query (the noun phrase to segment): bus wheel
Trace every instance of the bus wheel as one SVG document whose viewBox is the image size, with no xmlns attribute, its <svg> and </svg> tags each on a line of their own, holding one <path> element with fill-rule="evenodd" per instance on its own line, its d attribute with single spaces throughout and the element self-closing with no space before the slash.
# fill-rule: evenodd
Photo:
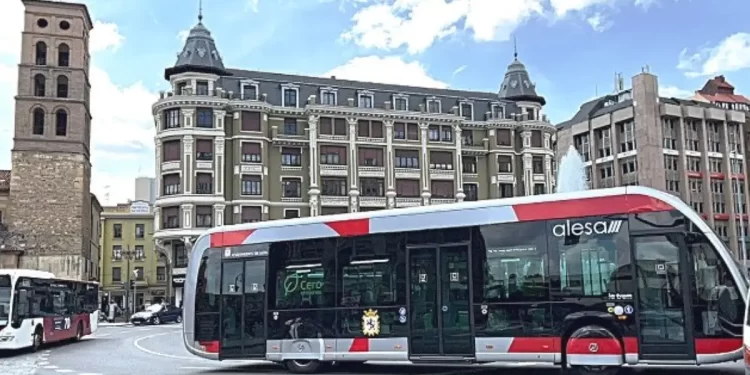
<svg viewBox="0 0 750 375">
<path fill-rule="evenodd" d="M 39 351 L 37 350 L 41 347 L 43 340 L 43 332 L 41 328 L 42 327 L 38 327 L 32 336 L 32 342 L 31 351 L 34 352 Z"/>
<path fill-rule="evenodd" d="M 75 341 L 81 341 L 81 340 L 83 336 L 83 329 L 81 324 L 79 323 L 77 327 L 76 335 L 75 337 Z"/>
<path fill-rule="evenodd" d="M 288 360 L 284 362 L 284 366 L 291 372 L 296 373 L 310 374 L 314 373 L 318 371 L 322 365 L 320 361 L 314 360 Z"/>
<path fill-rule="evenodd" d="M 615 375 L 619 373 L 620 367 L 606 366 L 571 366 L 569 373 L 572 375 Z"/>
</svg>

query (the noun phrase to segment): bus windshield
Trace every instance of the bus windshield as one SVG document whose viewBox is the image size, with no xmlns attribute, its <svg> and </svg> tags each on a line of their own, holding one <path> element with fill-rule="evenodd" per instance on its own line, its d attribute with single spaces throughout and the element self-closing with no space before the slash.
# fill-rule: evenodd
<svg viewBox="0 0 750 375">
<path fill-rule="evenodd" d="M 11 283 L 10 276 L 4 275 L 0 275 L 0 326 L 4 326 L 8 324 L 8 321 L 10 313 L 11 289 Z"/>
</svg>

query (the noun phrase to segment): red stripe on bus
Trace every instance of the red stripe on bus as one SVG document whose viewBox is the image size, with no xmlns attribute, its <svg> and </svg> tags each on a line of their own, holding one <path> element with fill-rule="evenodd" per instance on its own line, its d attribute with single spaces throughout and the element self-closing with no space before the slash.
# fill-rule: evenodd
<svg viewBox="0 0 750 375">
<path fill-rule="evenodd" d="M 326 223 L 329 227 L 335 231 L 342 237 L 347 237 L 363 235 L 369 234 L 370 230 L 370 223 L 369 219 L 357 219 L 355 220 L 350 220 L 330 222 Z"/>
<path fill-rule="evenodd" d="M 210 246 L 215 248 L 216 247 L 225 247 L 241 245 L 245 240 L 249 236 L 255 231 L 253 230 L 240 230 L 236 231 L 219 232 L 210 234 Z"/>
<path fill-rule="evenodd" d="M 639 350 L 637 338 L 633 337 L 624 337 L 623 340 L 625 349 L 625 353 L 630 354 L 638 354 Z"/>
<path fill-rule="evenodd" d="M 526 221 L 560 219 L 590 216 L 653 212 L 666 211 L 674 209 L 669 204 L 655 198 L 641 195 L 616 195 L 618 196 L 599 197 L 545 202 L 514 205 L 513 208 L 519 221 Z"/>
<path fill-rule="evenodd" d="M 354 338 L 350 347 L 348 351 L 351 352 L 369 352 L 369 339 L 367 338 Z"/>
<path fill-rule="evenodd" d="M 220 345 L 219 341 L 199 341 L 199 345 L 203 346 L 204 350 L 208 353 L 219 353 Z"/>
<path fill-rule="evenodd" d="M 615 338 L 586 337 L 588 338 L 570 338 L 566 344 L 566 354 L 606 355 L 623 354 L 622 347 L 619 341 Z"/>
<path fill-rule="evenodd" d="M 555 342 L 556 338 L 546 337 L 516 337 L 512 339 L 511 344 L 508 349 L 508 353 L 555 353 L 559 352 L 556 347 L 557 346 Z"/>
<path fill-rule="evenodd" d="M 742 338 L 701 338 L 695 340 L 695 348 L 696 354 L 716 354 L 733 352 L 743 347 Z"/>
</svg>

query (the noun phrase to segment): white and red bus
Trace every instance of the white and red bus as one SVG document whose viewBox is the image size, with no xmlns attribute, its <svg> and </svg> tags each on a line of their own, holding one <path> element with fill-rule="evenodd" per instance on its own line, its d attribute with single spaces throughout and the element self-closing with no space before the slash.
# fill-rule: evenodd
<svg viewBox="0 0 750 375">
<path fill-rule="evenodd" d="M 96 331 L 98 325 L 99 283 L 60 279 L 48 272 L 20 269 L 0 269 L 0 350 L 37 349 L 43 344 L 73 339 L 77 340 Z"/>
<path fill-rule="evenodd" d="M 744 305 L 748 291 L 746 279 L 727 248 L 700 216 L 675 196 L 642 186 L 619 188 L 252 223 L 213 228 L 196 240 L 189 263 L 184 296 L 184 341 L 188 350 L 197 356 L 213 359 L 262 359 L 284 363 L 292 372 L 311 373 L 332 362 L 401 361 L 405 363 L 465 364 L 495 362 L 527 362 L 557 364 L 579 374 L 611 373 L 623 366 L 651 364 L 697 365 L 741 360 Z"/>
</svg>

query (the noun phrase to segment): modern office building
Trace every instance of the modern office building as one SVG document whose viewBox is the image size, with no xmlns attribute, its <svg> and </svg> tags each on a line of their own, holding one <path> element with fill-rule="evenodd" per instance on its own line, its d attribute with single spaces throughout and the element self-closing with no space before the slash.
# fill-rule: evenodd
<svg viewBox="0 0 750 375">
<path fill-rule="evenodd" d="M 135 201 L 143 201 L 148 202 L 153 205 L 155 201 L 156 195 L 156 182 L 155 178 L 147 177 L 139 177 L 135 179 Z"/>
<path fill-rule="evenodd" d="M 190 32 L 176 63 L 164 72 L 172 87 L 152 107 L 157 130 L 156 151 L 157 195 L 155 213 L 157 229 L 155 235 L 161 246 L 171 246 L 177 274 L 187 261 L 185 244 L 210 227 L 224 224 L 447 203 L 549 192 L 553 185 L 551 136 L 555 130 L 543 114 L 544 98 L 538 94 L 524 65 L 516 58 L 509 65 L 498 93 L 416 87 L 226 68 L 209 30 L 200 21 Z"/>
<path fill-rule="evenodd" d="M 137 307 L 145 304 L 159 302 L 168 298 L 170 291 L 166 258 L 163 254 L 156 252 L 153 239 L 153 208 L 147 201 L 134 201 L 129 203 L 104 208 L 101 220 L 102 235 L 101 244 L 101 290 L 122 308 L 132 308 L 134 302 Z M 129 287 L 132 279 L 135 288 Z"/>
<path fill-rule="evenodd" d="M 725 239 L 732 250 L 740 254 L 738 242 L 741 222 L 747 227 L 747 198 L 746 169 L 744 161 L 746 112 L 720 107 L 704 101 L 659 97 L 657 76 L 643 72 L 632 78 L 632 87 L 584 103 L 572 119 L 558 125 L 556 139 L 558 157 L 573 144 L 586 162 L 586 174 L 591 188 L 600 188 L 628 185 L 643 185 L 670 192 L 687 202 L 715 228 L 717 234 Z"/>
</svg>

